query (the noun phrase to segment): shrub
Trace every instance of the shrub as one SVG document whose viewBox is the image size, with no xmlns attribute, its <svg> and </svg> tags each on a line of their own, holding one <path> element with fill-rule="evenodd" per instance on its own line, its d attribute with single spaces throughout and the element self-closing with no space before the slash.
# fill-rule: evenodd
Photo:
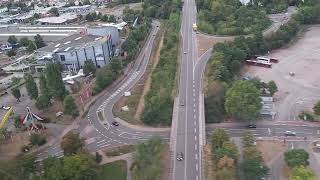
<svg viewBox="0 0 320 180">
<path fill-rule="evenodd" d="M 30 141 L 32 145 L 36 145 L 40 146 L 45 144 L 46 142 L 46 137 L 42 136 L 44 135 L 38 134 L 33 133 L 32 135 L 31 133 L 30 140 Z"/>
</svg>

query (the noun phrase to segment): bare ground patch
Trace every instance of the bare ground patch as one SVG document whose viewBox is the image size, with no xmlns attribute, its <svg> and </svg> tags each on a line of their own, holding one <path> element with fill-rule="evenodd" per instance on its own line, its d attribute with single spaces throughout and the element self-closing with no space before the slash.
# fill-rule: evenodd
<svg viewBox="0 0 320 180">
<path fill-rule="evenodd" d="M 287 147 L 283 142 L 279 141 L 267 140 L 262 140 L 264 141 L 257 140 L 257 149 L 260 151 L 264 161 L 267 164 L 271 163 L 272 160 L 280 155 L 284 152 L 286 151 Z"/>
<path fill-rule="evenodd" d="M 233 37 L 227 37 L 229 36 L 223 37 L 224 36 L 219 37 L 213 36 L 209 36 L 201 34 L 197 34 L 197 41 L 198 55 L 199 57 L 204 54 L 207 50 L 211 48 L 217 43 L 222 42 L 231 41 L 235 38 Z"/>
</svg>

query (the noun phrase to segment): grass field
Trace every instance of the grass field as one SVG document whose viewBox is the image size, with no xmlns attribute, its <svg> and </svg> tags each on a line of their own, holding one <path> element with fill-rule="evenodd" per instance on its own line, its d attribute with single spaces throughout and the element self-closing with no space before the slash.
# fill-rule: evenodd
<svg viewBox="0 0 320 180">
<path fill-rule="evenodd" d="M 112 180 L 126 180 L 127 172 L 126 161 L 122 160 L 118 161 L 117 161 L 103 165 L 101 166 L 102 170 L 100 179 L 103 180 L 109 179 Z"/>
</svg>

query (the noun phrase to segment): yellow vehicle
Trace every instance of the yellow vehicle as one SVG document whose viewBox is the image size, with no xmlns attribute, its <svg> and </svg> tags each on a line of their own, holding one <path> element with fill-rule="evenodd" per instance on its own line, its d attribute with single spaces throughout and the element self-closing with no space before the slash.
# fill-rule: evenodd
<svg viewBox="0 0 320 180">
<path fill-rule="evenodd" d="M 192 24 L 194 25 L 192 26 L 194 31 L 197 31 L 197 25 L 196 24 Z"/>
</svg>

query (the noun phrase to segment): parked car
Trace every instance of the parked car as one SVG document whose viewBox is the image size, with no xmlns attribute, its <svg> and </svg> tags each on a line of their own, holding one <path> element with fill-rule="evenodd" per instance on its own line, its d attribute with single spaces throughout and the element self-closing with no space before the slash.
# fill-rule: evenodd
<svg viewBox="0 0 320 180">
<path fill-rule="evenodd" d="M 180 100 L 180 106 L 185 106 L 185 104 L 184 100 Z"/>
</svg>

